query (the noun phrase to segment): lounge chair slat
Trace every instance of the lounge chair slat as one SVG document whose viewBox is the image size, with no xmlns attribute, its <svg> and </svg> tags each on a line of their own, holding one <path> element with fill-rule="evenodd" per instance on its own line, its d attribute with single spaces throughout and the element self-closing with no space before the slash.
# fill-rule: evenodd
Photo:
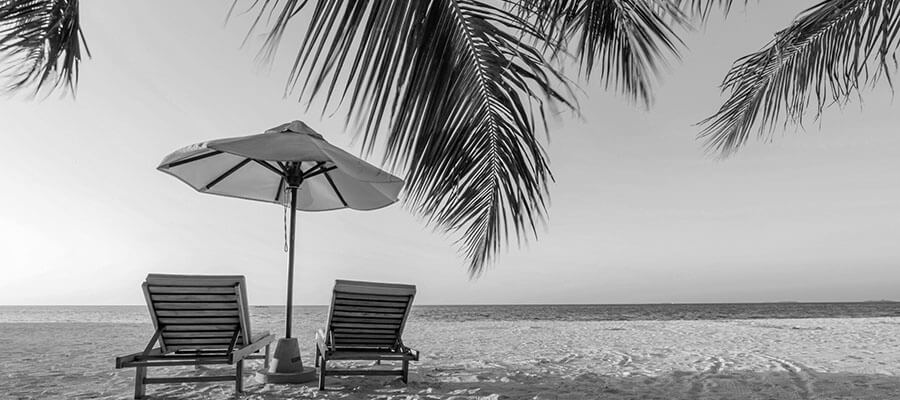
<svg viewBox="0 0 900 400">
<path fill-rule="evenodd" d="M 406 310 L 405 308 L 387 307 L 376 307 L 354 306 L 335 306 L 334 311 L 357 312 L 387 313 L 400 314 L 404 314 Z"/>
<path fill-rule="evenodd" d="M 161 324 L 167 325 L 174 324 L 191 325 L 214 324 L 239 324 L 239 317 L 163 317 L 158 319 Z"/>
<path fill-rule="evenodd" d="M 332 347 L 339 350 L 343 349 L 346 350 L 351 348 L 355 350 L 372 350 L 389 351 L 392 346 L 393 348 L 397 341 L 362 342 L 357 341 L 355 342 L 345 342 L 335 343 Z"/>
<path fill-rule="evenodd" d="M 239 314 L 237 309 L 231 309 L 229 310 L 157 310 L 157 315 L 161 317 L 199 317 L 214 316 L 237 317 Z"/>
<path fill-rule="evenodd" d="M 334 339 L 355 338 L 363 338 L 386 339 L 394 339 L 398 336 L 396 334 L 386 333 L 382 334 L 376 333 L 346 333 L 336 332 L 332 335 L 336 338 Z"/>
<path fill-rule="evenodd" d="M 357 300 L 352 300 L 348 299 L 338 298 L 335 302 L 335 307 L 348 305 L 355 306 L 364 306 L 387 307 L 392 307 L 405 308 L 408 304 L 405 302 L 377 301 Z"/>
<path fill-rule="evenodd" d="M 349 344 L 376 344 L 381 346 L 388 345 L 392 345 L 397 342 L 396 338 L 383 338 L 361 337 L 357 337 L 355 338 L 335 338 L 334 345 L 338 347 Z"/>
<path fill-rule="evenodd" d="M 142 367 L 177 366 L 217 365 L 227 364 L 227 358 L 223 357 L 217 357 L 219 358 L 197 359 L 171 360 L 152 360 L 130 361 L 123 364 L 123 368 L 134 367 Z M 145 377 L 144 384 L 148 383 Z"/>
<path fill-rule="evenodd" d="M 136 357 L 136 360 L 144 361 L 145 360 L 168 360 L 172 359 L 176 360 L 181 359 L 183 360 L 188 359 L 204 359 L 215 360 L 227 357 L 224 351 L 220 350 L 216 350 L 215 352 L 209 352 L 201 354 L 174 354 L 170 353 L 162 355 L 150 356 L 140 356 Z"/>
<path fill-rule="evenodd" d="M 218 337 L 231 338 L 233 334 L 233 330 L 216 330 L 212 331 L 167 331 L 163 333 L 163 337 L 167 339 L 172 338 L 186 338 L 209 337 Z"/>
<path fill-rule="evenodd" d="M 154 301 L 165 302 L 200 302 L 204 303 L 211 302 L 229 302 L 234 303 L 236 300 L 236 295 L 216 294 L 199 295 L 181 294 L 173 294 L 169 295 L 165 294 L 151 294 L 150 298 Z"/>
<path fill-rule="evenodd" d="M 167 344 L 172 345 L 204 344 L 202 345 L 210 344 L 222 344 L 226 345 L 230 344 L 231 338 L 171 338 L 166 340 Z"/>
<path fill-rule="evenodd" d="M 363 340 L 363 339 L 379 341 L 396 341 L 397 337 L 396 335 L 384 334 L 385 335 L 375 334 L 355 334 L 351 335 L 345 334 L 335 334 L 334 339 L 339 342 L 346 340 Z"/>
<path fill-rule="evenodd" d="M 186 350 L 182 349 L 185 351 L 207 349 L 202 345 L 213 344 L 217 344 L 221 343 L 221 337 L 196 337 L 192 338 L 171 338 L 167 340 L 169 345 L 178 345 L 183 347 L 187 345 L 196 345 L 194 349 Z M 240 347 L 247 344 L 240 340 L 239 339 L 236 343 L 236 347 Z M 189 341 L 197 341 L 194 343 Z M 224 344 L 228 345 L 230 342 Z"/>
<path fill-rule="evenodd" d="M 330 360 L 393 360 L 414 359 L 414 357 L 407 353 L 394 353 L 382 351 L 365 352 L 363 351 L 345 351 L 341 352 L 336 352 L 328 356 Z M 329 370 L 328 375 L 332 375 Z"/>
<path fill-rule="evenodd" d="M 371 323 L 394 324 L 398 324 L 403 320 L 400 318 L 375 318 L 359 317 L 355 317 L 333 316 L 332 319 L 333 322 L 348 322 Z"/>
<path fill-rule="evenodd" d="M 333 327 L 332 332 L 337 335 L 340 334 L 360 334 L 364 333 L 385 334 L 389 334 L 396 335 L 396 329 L 390 328 L 375 329 L 355 328 Z"/>
<path fill-rule="evenodd" d="M 235 288 L 233 285 L 229 286 L 167 286 L 149 285 L 148 289 L 151 294 L 235 294 Z"/>
<path fill-rule="evenodd" d="M 197 349 L 222 349 L 227 350 L 229 346 L 228 344 L 220 345 L 222 344 L 212 344 L 208 345 L 171 345 L 170 348 L 178 350 L 183 350 L 188 349 L 186 350 Z"/>
<path fill-rule="evenodd" d="M 387 319 L 402 319 L 405 314 L 389 313 L 378 313 L 360 312 L 344 311 L 340 311 L 337 309 L 331 314 L 335 316 L 346 317 L 376 318 Z"/>
<path fill-rule="evenodd" d="M 341 293 L 346 292 L 364 294 L 391 295 L 405 295 L 407 296 L 414 295 L 416 291 L 415 286 L 411 285 L 370 282 L 342 280 L 337 280 L 333 291 Z"/>
<path fill-rule="evenodd" d="M 227 381 L 235 381 L 235 376 L 200 376 L 196 377 L 183 377 L 161 378 L 144 378 L 145 383 L 149 384 L 172 383 L 214 382 Z"/>
<path fill-rule="evenodd" d="M 333 327 L 352 328 L 374 328 L 395 329 L 399 328 L 399 324 L 389 324 L 351 323 L 336 322 L 332 324 Z"/>
<path fill-rule="evenodd" d="M 157 302 L 153 304 L 157 310 L 206 310 L 229 309 L 238 309 L 237 304 L 235 303 L 206 303 L 162 302 Z"/>
<path fill-rule="evenodd" d="M 237 328 L 238 324 L 211 324 L 207 325 L 201 324 L 196 324 L 194 325 L 170 325 L 166 327 L 166 332 L 183 331 L 227 331 L 232 334 L 235 329 Z"/>
<path fill-rule="evenodd" d="M 376 344 L 380 346 L 387 345 L 392 345 L 397 343 L 396 338 L 383 338 L 361 337 L 357 337 L 355 338 L 335 338 L 334 342 L 333 342 L 335 346 L 340 346 L 350 344 Z"/>
<path fill-rule="evenodd" d="M 186 343 L 184 344 L 170 344 L 169 347 L 177 351 L 183 351 L 179 354 L 190 355 L 192 351 L 198 350 L 219 351 L 225 353 L 224 357 L 227 357 L 228 351 L 229 343 L 222 344 L 220 343 Z M 207 354 L 196 353 L 200 356 L 206 356 Z M 235 347 L 243 346 L 246 344 L 241 344 Z"/>
<path fill-rule="evenodd" d="M 179 344 L 177 345 L 200 344 L 213 344 L 225 342 L 222 337 L 191 337 L 187 338 L 181 337 L 182 338 L 175 337 L 177 338 L 170 338 L 166 339 L 167 344 L 172 345 Z M 237 346 L 241 346 L 245 344 L 240 338 L 236 343 Z M 197 349 L 201 349 L 203 347 L 198 345 Z M 228 345 L 230 342 L 230 338 L 226 338 L 228 339 Z"/>
<path fill-rule="evenodd" d="M 347 293 L 335 292 L 335 300 L 357 300 L 374 301 L 397 302 L 406 302 L 410 296 L 377 295 L 373 294 L 359 294 Z"/>
<path fill-rule="evenodd" d="M 146 282 L 151 285 L 162 286 L 233 286 L 238 285 L 245 286 L 245 278 L 241 275 L 187 275 L 175 274 L 171 275 L 167 274 L 149 274 L 146 279 Z"/>
<path fill-rule="evenodd" d="M 352 339 L 345 338 L 335 341 L 335 346 L 338 347 L 349 345 L 358 345 L 372 347 L 384 347 L 389 346 L 397 342 L 393 339 L 373 338 L 356 338 Z"/>
<path fill-rule="evenodd" d="M 227 350 L 217 349 L 184 349 L 173 352 L 178 355 L 190 355 L 203 357 L 212 356 L 227 356 L 228 353 Z"/>
<path fill-rule="evenodd" d="M 380 376 L 387 376 L 402 375 L 402 371 L 396 370 L 368 370 L 348 369 L 332 370 L 328 370 L 328 375 L 345 376 L 363 375 Z"/>
</svg>

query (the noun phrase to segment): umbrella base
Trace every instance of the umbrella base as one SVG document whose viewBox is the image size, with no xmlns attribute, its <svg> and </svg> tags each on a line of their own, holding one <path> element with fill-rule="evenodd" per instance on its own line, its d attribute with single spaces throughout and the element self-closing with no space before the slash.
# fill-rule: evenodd
<svg viewBox="0 0 900 400">
<path fill-rule="evenodd" d="M 300 355 L 299 342 L 297 338 L 281 338 L 277 342 L 273 356 L 268 370 L 257 374 L 257 379 L 264 383 L 282 384 L 311 382 L 316 379 L 316 372 L 315 368 L 309 367 L 304 367 Z"/>
<path fill-rule="evenodd" d="M 311 367 L 303 367 L 301 371 L 294 373 L 276 373 L 265 371 L 267 372 L 257 372 L 255 377 L 256 381 L 266 384 L 300 384 L 315 381 L 317 377 L 316 369 Z"/>
</svg>

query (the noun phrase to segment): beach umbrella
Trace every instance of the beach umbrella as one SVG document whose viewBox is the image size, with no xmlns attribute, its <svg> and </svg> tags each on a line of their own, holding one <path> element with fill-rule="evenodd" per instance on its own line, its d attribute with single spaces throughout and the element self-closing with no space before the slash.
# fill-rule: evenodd
<svg viewBox="0 0 900 400">
<path fill-rule="evenodd" d="M 323 137 L 301 121 L 293 121 L 268 130 L 261 134 L 207 141 L 182 148 L 165 157 L 157 169 L 177 178 L 200 192 L 224 196 L 281 204 L 290 208 L 288 275 L 285 336 L 291 338 L 294 261 L 296 211 L 322 211 L 349 208 L 359 210 L 372 210 L 384 207 L 396 202 L 403 184 L 402 180 L 327 142 Z"/>
</svg>

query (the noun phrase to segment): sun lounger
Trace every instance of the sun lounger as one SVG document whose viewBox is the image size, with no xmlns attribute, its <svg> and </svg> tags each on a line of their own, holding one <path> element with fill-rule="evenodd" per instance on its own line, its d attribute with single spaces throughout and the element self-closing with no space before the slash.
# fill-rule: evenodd
<svg viewBox="0 0 900 400">
<path fill-rule="evenodd" d="M 326 330 L 319 330 L 316 335 L 316 365 L 319 369 L 319 390 L 325 390 L 325 376 L 356 375 L 400 375 L 405 384 L 408 380 L 408 366 L 410 361 L 417 361 L 420 353 L 404 346 L 401 336 L 416 290 L 415 286 L 409 285 L 337 280 L 335 285 L 327 322 Z M 402 368 L 398 370 L 372 369 L 327 369 L 327 363 L 332 360 L 372 360 L 378 364 L 382 361 L 402 361 Z"/>
<path fill-rule="evenodd" d="M 269 360 L 269 346 L 276 337 L 265 332 L 252 336 L 251 331 L 245 281 L 244 276 L 221 276 L 149 274 L 142 286 L 155 331 L 144 351 L 116 358 L 116 369 L 136 367 L 135 398 L 144 397 L 145 385 L 165 383 L 235 381 L 236 392 L 242 392 L 243 361 L 247 359 L 264 359 L 267 367 Z M 163 377 L 147 378 L 147 369 L 151 367 L 189 365 L 197 366 L 210 364 L 236 365 L 234 375 L 221 376 Z M 265 354 L 255 354 L 263 349 Z"/>
</svg>

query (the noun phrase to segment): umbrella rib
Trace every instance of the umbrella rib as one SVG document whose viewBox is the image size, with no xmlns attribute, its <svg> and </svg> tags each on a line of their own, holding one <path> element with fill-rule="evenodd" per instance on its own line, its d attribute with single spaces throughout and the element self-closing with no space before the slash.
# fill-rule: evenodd
<svg viewBox="0 0 900 400">
<path fill-rule="evenodd" d="M 256 159 L 253 159 L 253 161 L 263 166 L 273 172 L 283 177 L 284 173 L 284 172 L 279 170 L 275 167 L 268 163 L 268 162 Z"/>
<path fill-rule="evenodd" d="M 319 169 L 312 172 L 307 175 L 304 175 L 304 179 L 310 178 L 316 176 L 316 175 L 325 174 L 328 172 L 338 168 L 335 166 L 331 166 L 333 167 L 323 168 Z"/>
<path fill-rule="evenodd" d="M 279 183 L 275 197 L 275 202 L 279 201 L 280 197 L 281 194 L 284 187 L 285 180 L 284 176 L 282 176 L 279 182 Z"/>
<path fill-rule="evenodd" d="M 323 173 L 328 182 L 341 202 L 344 206 L 345 207 L 349 207 L 349 206 L 340 192 L 336 186 L 333 180 L 330 176 L 327 172 L 327 171 Z M 332 167 L 332 169 L 334 168 L 336 167 Z"/>
<path fill-rule="evenodd" d="M 216 151 L 195 156 L 185 159 L 168 163 L 164 168 L 172 168 L 184 164 L 196 161 L 217 155 L 222 153 L 222 151 L 214 150 Z"/>
<path fill-rule="evenodd" d="M 205 190 L 208 190 L 232 174 L 236 171 L 244 166 L 252 160 L 248 158 L 243 160 L 221 175 L 209 183 L 205 186 Z"/>
<path fill-rule="evenodd" d="M 302 176 L 304 179 L 313 176 L 316 172 L 320 170 L 325 163 L 320 161 L 321 162 L 318 162 L 312 167 L 305 171 L 301 171 Z"/>
</svg>

